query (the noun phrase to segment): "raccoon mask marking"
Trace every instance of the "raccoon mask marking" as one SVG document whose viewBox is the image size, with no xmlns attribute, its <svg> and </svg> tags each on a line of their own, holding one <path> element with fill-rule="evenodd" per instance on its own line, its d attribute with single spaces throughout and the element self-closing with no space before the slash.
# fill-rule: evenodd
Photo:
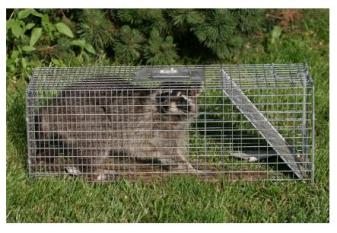
<svg viewBox="0 0 337 233">
<path fill-rule="evenodd" d="M 179 113 L 184 114 L 190 112 L 192 109 L 192 104 L 193 106 L 192 100 L 187 97 L 180 92 L 182 91 L 173 90 L 169 90 L 171 91 L 166 91 L 161 93 L 156 96 L 157 106 L 157 108 L 158 112 L 165 113 Z"/>
<path fill-rule="evenodd" d="M 167 113 L 177 115 L 181 115 L 183 116 L 188 114 L 192 114 L 196 112 L 196 99 L 199 94 L 201 90 L 200 86 L 192 88 L 190 87 L 185 89 L 183 88 L 179 89 L 175 88 L 162 90 L 156 95 L 157 111 L 163 113 Z"/>
</svg>

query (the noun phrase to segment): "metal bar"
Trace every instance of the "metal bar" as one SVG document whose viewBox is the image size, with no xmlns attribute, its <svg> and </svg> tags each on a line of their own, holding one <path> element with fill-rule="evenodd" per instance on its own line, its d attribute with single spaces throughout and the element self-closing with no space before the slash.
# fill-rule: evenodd
<svg viewBox="0 0 337 233">
<path fill-rule="evenodd" d="M 308 94 L 308 84 L 307 86 L 308 80 L 308 74 L 306 71 L 306 73 L 302 73 L 298 74 L 301 75 L 303 80 L 303 96 L 302 105 L 303 103 L 302 112 L 302 155 L 304 162 L 308 161 L 308 149 L 309 144 L 308 137 Z"/>
<path fill-rule="evenodd" d="M 315 88 L 313 85 L 312 90 L 312 149 L 311 166 L 311 181 L 314 182 L 315 176 L 315 147 L 316 149 L 315 141 L 316 137 L 315 132 Z"/>
</svg>

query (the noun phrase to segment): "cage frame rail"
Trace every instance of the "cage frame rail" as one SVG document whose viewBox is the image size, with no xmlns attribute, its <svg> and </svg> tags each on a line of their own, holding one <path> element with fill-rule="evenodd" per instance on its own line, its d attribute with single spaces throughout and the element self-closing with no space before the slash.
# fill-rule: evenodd
<svg viewBox="0 0 337 233">
<path fill-rule="evenodd" d="M 251 125 L 266 142 L 269 146 L 267 153 L 250 151 L 230 151 L 229 156 L 248 161 L 249 163 L 267 159 L 271 157 L 279 157 L 289 168 L 293 178 L 301 180 L 307 180 L 311 177 L 311 181 L 314 181 L 315 141 L 315 93 L 314 85 L 306 65 L 301 66 L 294 64 L 292 68 L 296 67 L 298 72 L 295 77 L 289 72 L 289 76 L 281 76 L 281 78 L 289 78 L 289 82 L 293 83 L 293 77 L 297 85 L 302 85 L 303 91 L 302 93 L 303 99 L 295 103 L 302 106 L 302 117 L 297 117 L 302 119 L 301 128 L 301 136 L 302 144 L 300 149 L 296 149 L 292 143 L 288 141 L 287 135 L 283 135 L 277 125 L 273 125 L 273 119 L 270 120 L 263 110 L 259 109 L 259 105 L 254 103 L 254 98 L 251 100 L 249 96 L 245 91 L 251 88 L 255 91 L 260 81 L 256 77 L 257 86 L 251 86 L 245 87 L 245 82 L 251 76 L 240 76 L 240 71 L 238 73 L 232 72 L 231 65 L 197 65 L 183 66 L 179 65 L 161 66 L 137 66 L 101 67 L 104 71 L 104 75 L 111 79 L 109 73 L 111 68 L 123 73 L 122 78 L 136 84 L 148 81 L 159 82 L 175 81 L 179 86 L 179 82 L 202 82 L 205 86 L 210 80 L 211 84 L 207 87 L 210 91 L 219 77 L 219 89 L 223 94 Z M 34 131 L 31 123 L 34 122 L 33 116 L 39 114 L 33 108 L 38 98 L 39 84 L 36 78 L 42 73 L 42 77 L 45 78 L 46 84 L 39 87 L 46 88 L 41 90 L 48 92 L 59 91 L 64 87 L 61 79 L 54 81 L 50 81 L 50 77 L 61 75 L 55 73 L 60 72 L 62 68 L 50 69 L 43 68 L 35 72 L 33 82 L 30 83 L 26 92 L 27 115 L 26 119 L 27 125 L 28 157 L 28 167 L 30 175 L 34 173 L 32 170 L 31 157 L 35 152 L 37 146 Z M 274 70 L 274 64 L 265 66 L 270 70 L 268 80 L 265 80 L 266 84 L 275 80 L 275 86 L 276 88 L 277 71 Z M 207 71 L 216 73 L 217 78 L 207 80 Z M 96 68 L 90 68 L 89 70 L 94 75 L 96 72 Z M 70 82 L 76 80 L 72 74 Z M 241 65 L 237 65 L 235 69 L 239 70 Z M 263 64 L 263 72 L 267 72 Z M 209 146 L 205 144 L 205 152 Z M 204 132 L 206 136 L 207 129 L 205 127 Z M 78 71 L 74 69 L 76 77 Z M 125 76 L 131 74 L 135 76 Z M 44 176 L 49 174 L 42 173 Z M 47 75 L 43 72 L 49 72 Z M 260 172 L 269 172 L 265 170 Z M 161 72 L 163 68 L 165 72 Z"/>
</svg>

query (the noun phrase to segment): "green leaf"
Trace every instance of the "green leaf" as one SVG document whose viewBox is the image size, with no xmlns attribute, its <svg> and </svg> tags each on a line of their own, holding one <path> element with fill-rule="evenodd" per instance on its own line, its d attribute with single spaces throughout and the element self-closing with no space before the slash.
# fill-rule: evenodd
<svg viewBox="0 0 337 233">
<path fill-rule="evenodd" d="M 34 28 L 32 31 L 31 37 L 30 40 L 30 46 L 34 46 L 37 41 L 38 41 L 42 34 L 42 28 Z"/>
<path fill-rule="evenodd" d="M 41 18 L 41 17 L 44 15 L 38 12 L 34 9 L 32 9 L 31 14 L 33 15 Z"/>
<path fill-rule="evenodd" d="M 27 17 L 31 14 L 31 9 L 23 9 L 25 10 L 20 10 L 18 13 L 18 17 L 19 19 L 23 19 Z"/>
<path fill-rule="evenodd" d="M 89 53 L 96 54 L 95 50 L 91 44 L 87 43 L 85 45 L 85 50 L 89 52 Z"/>
<path fill-rule="evenodd" d="M 63 34 L 71 38 L 75 37 L 74 36 L 70 28 L 65 24 L 61 22 L 59 23 L 58 23 L 55 25 L 58 31 Z"/>
<path fill-rule="evenodd" d="M 53 58 L 51 58 L 52 63 L 56 65 L 57 66 L 62 66 L 63 64 L 61 60 Z"/>
<path fill-rule="evenodd" d="M 22 67 L 25 68 L 27 67 L 27 60 L 24 58 L 22 58 L 21 61 Z"/>
<path fill-rule="evenodd" d="M 25 26 L 25 30 L 29 30 L 33 28 L 35 25 L 35 23 L 29 23 Z"/>
<path fill-rule="evenodd" d="M 21 25 L 21 21 L 16 20 L 12 23 L 11 28 L 12 32 L 15 37 L 18 38 L 23 35 L 24 31 L 24 30 Z"/>
<path fill-rule="evenodd" d="M 23 19 L 27 17 L 32 14 L 33 15 L 38 17 L 42 17 L 42 14 L 38 12 L 34 9 L 23 9 L 25 10 L 20 10 L 18 13 L 18 17 L 19 19 Z"/>
<path fill-rule="evenodd" d="M 84 40 L 78 39 L 80 40 L 74 40 L 69 44 L 72 45 L 77 46 L 83 48 L 85 48 L 86 44 L 85 40 Z"/>
<path fill-rule="evenodd" d="M 45 31 L 49 33 L 50 32 L 54 31 L 55 28 L 53 24 L 51 23 L 50 23 L 48 15 L 43 15 L 43 17 L 41 19 L 41 23 L 44 30 Z"/>
<path fill-rule="evenodd" d="M 23 46 L 22 49 L 26 52 L 30 52 L 35 50 L 35 48 L 31 46 Z"/>
<path fill-rule="evenodd" d="M 86 50 L 88 52 L 94 54 L 96 54 L 96 52 L 92 45 L 88 43 L 84 40 L 82 39 L 78 39 L 80 40 L 73 40 L 70 44 L 70 45 L 77 46 L 81 48 Z"/>
<path fill-rule="evenodd" d="M 278 40 L 282 33 L 282 28 L 278 26 L 275 26 L 272 31 L 271 34 L 271 44 L 273 44 L 278 41 Z"/>
<path fill-rule="evenodd" d="M 13 50 L 13 51 L 10 57 L 11 59 L 15 60 L 20 54 L 18 50 Z"/>
<path fill-rule="evenodd" d="M 15 24 L 15 20 L 13 19 L 9 19 L 6 23 L 6 29 L 8 30 L 12 28 L 13 24 Z"/>
</svg>

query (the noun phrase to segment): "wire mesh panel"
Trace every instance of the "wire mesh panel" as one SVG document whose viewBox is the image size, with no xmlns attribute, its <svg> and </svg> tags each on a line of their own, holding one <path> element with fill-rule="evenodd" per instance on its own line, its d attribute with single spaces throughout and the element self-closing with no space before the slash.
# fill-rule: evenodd
<svg viewBox="0 0 337 233">
<path fill-rule="evenodd" d="M 219 178 L 255 180 L 260 179 L 276 180 L 299 179 L 313 179 L 314 143 L 314 101 L 312 81 L 305 66 L 301 64 L 288 64 L 286 65 L 219 65 L 197 66 L 123 66 L 79 68 L 39 68 L 34 70 L 27 91 L 27 120 L 29 173 L 33 176 L 60 175 L 78 176 L 95 181 L 107 181 L 122 178 L 147 178 L 177 174 L 188 174 L 210 179 Z"/>
</svg>

